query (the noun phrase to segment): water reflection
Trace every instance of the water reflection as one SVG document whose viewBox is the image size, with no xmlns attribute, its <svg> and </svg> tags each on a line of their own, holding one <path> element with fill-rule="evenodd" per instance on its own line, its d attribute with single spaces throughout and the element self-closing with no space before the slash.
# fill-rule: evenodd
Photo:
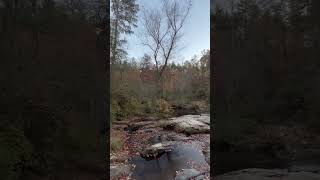
<svg viewBox="0 0 320 180">
<path fill-rule="evenodd" d="M 175 176 L 177 171 L 183 169 L 189 168 L 187 161 L 192 161 L 198 164 L 202 164 L 206 163 L 205 158 L 202 153 L 194 149 L 187 145 L 178 145 L 173 148 L 174 149 L 170 152 L 165 153 L 157 159 L 151 160 L 146 160 L 141 157 L 135 157 L 131 159 L 131 163 L 135 164 L 136 166 L 132 176 L 134 179 L 141 180 L 172 180 Z"/>
</svg>

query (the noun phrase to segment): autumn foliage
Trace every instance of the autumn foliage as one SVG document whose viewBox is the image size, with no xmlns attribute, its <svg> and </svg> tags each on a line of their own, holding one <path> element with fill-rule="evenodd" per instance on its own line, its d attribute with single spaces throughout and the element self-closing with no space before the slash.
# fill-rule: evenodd
<svg viewBox="0 0 320 180">
<path fill-rule="evenodd" d="M 159 113 L 170 113 L 170 107 L 172 103 L 189 104 L 193 101 L 204 101 L 207 107 L 209 105 L 210 75 L 210 59 L 209 50 L 206 51 L 203 51 L 200 57 L 194 56 L 192 59 L 181 64 L 170 63 L 164 72 L 162 79 L 164 80 L 161 88 L 159 85 L 157 79 L 157 69 L 150 59 L 141 58 L 141 60 L 132 59 L 121 64 L 113 64 L 111 68 L 111 93 L 112 105 L 111 109 L 112 115 L 112 120 L 124 118 L 134 114 Z M 159 96 L 159 92 L 163 89 L 164 93 Z"/>
</svg>

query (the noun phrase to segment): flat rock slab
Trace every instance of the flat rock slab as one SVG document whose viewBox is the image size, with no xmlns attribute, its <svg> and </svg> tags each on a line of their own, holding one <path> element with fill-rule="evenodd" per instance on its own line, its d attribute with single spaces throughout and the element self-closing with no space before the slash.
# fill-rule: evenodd
<svg viewBox="0 0 320 180">
<path fill-rule="evenodd" d="M 308 172 L 288 172 L 287 170 L 275 169 L 257 169 L 251 168 L 253 169 L 246 169 L 232 172 L 221 175 L 215 177 L 216 180 L 319 180 L 320 178 L 320 174 L 316 173 Z"/>
<path fill-rule="evenodd" d="M 188 180 L 192 178 L 195 178 L 197 180 L 203 179 L 204 177 L 204 176 L 199 174 L 201 173 L 197 170 L 193 169 L 182 169 L 182 171 L 177 173 L 177 174 L 174 180 Z"/>
<path fill-rule="evenodd" d="M 208 115 L 185 115 L 176 118 L 172 118 L 168 120 L 164 121 L 163 121 L 160 123 L 162 128 L 167 129 L 172 129 L 177 132 L 180 133 L 192 134 L 205 133 L 209 133 L 210 131 L 210 116 Z"/>
</svg>

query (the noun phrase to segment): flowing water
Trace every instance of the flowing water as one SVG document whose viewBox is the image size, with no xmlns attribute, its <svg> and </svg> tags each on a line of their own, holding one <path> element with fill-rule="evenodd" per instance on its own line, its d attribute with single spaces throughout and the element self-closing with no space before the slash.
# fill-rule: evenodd
<svg viewBox="0 0 320 180">
<path fill-rule="evenodd" d="M 138 121 L 138 123 L 134 122 L 128 126 L 129 137 L 128 141 L 132 148 L 133 152 L 137 152 L 136 147 L 144 147 L 146 142 L 148 144 L 147 146 L 153 145 L 159 143 L 164 143 L 168 141 L 174 144 L 169 151 L 158 153 L 156 158 L 146 159 L 138 155 L 130 158 L 128 163 L 135 166 L 132 171 L 131 176 L 132 179 L 141 180 L 170 180 L 174 179 L 177 175 L 177 171 L 181 171 L 183 169 L 196 169 L 201 172 L 205 172 L 209 171 L 209 165 L 206 160 L 205 156 L 202 151 L 205 143 L 210 143 L 208 139 L 204 139 L 190 138 L 185 141 L 180 139 L 186 138 L 188 139 L 186 135 L 182 133 L 178 133 L 171 129 L 163 129 L 156 126 L 150 128 L 150 124 L 154 123 L 151 121 Z M 142 122 L 146 124 L 145 125 L 137 127 L 137 124 Z M 204 134 L 196 137 L 208 137 Z M 155 125 L 158 121 L 154 121 Z M 146 139 L 148 140 L 141 140 Z"/>
</svg>

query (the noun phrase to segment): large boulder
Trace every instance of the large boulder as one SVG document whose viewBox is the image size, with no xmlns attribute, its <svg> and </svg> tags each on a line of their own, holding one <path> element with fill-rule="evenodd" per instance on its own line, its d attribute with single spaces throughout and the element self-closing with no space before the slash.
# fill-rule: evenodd
<svg viewBox="0 0 320 180">
<path fill-rule="evenodd" d="M 168 152 L 172 150 L 173 142 L 164 142 L 162 143 L 157 143 L 145 148 L 142 152 L 140 152 L 141 157 L 145 158 L 146 159 L 152 159 L 157 157 L 161 155 L 166 152 Z"/>
<path fill-rule="evenodd" d="M 161 122 L 161 126 L 165 129 L 171 129 L 177 132 L 181 133 L 190 134 L 205 133 L 209 133 L 210 131 L 210 116 L 208 115 L 185 115 L 176 118 L 172 118 L 168 120 Z"/>
</svg>

